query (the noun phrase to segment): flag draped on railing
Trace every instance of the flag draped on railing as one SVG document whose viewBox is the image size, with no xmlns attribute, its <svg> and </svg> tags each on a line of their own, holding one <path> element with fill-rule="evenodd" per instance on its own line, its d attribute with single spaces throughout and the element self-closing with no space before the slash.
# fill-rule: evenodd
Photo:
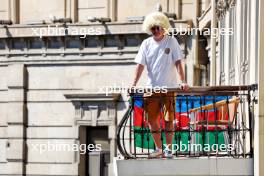
<svg viewBox="0 0 264 176">
<path fill-rule="evenodd" d="M 183 144 L 187 145 L 192 144 L 199 144 L 203 147 L 198 150 L 203 151 L 205 146 L 209 146 L 225 144 L 227 146 L 228 142 L 226 134 L 227 125 L 219 125 L 215 123 L 220 117 L 222 115 L 217 108 L 214 107 L 214 103 L 224 100 L 228 100 L 231 96 L 191 96 L 187 95 L 183 96 L 180 95 L 176 97 L 175 110 L 175 115 L 173 123 L 174 125 L 174 131 L 173 144 L 177 144 L 178 146 Z M 135 147 L 139 148 L 148 149 L 154 149 L 155 145 L 152 137 L 152 133 L 150 132 L 147 117 L 144 111 L 144 105 L 143 96 L 137 95 L 133 97 L 133 121 L 134 137 Z M 165 132 L 164 134 L 165 127 L 165 123 L 162 117 L 163 115 L 162 108 L 159 116 L 159 120 L 162 132 L 162 135 L 161 139 L 164 144 L 166 143 Z M 212 103 L 214 108 L 209 109 L 205 110 L 198 108 L 206 105 L 210 105 Z M 197 108 L 199 109 L 194 113 L 189 110 Z M 188 152 L 192 149 L 185 148 L 183 152 Z M 220 118 L 225 118 L 225 120 L 229 120 L 227 115 Z M 204 124 L 199 124 L 199 122 L 204 121 Z"/>
</svg>

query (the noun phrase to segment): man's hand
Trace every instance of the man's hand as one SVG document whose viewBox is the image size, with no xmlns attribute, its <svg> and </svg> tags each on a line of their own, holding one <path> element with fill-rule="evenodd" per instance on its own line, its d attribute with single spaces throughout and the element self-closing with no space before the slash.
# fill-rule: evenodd
<svg viewBox="0 0 264 176">
<path fill-rule="evenodd" d="M 185 91 L 189 90 L 189 85 L 185 82 L 184 82 L 180 83 L 180 85 L 181 89 Z"/>
<path fill-rule="evenodd" d="M 136 86 L 134 85 L 130 86 L 127 90 L 127 92 L 129 95 L 135 93 Z"/>
<path fill-rule="evenodd" d="M 186 83 L 185 78 L 184 65 L 183 67 L 184 63 L 183 61 L 182 63 L 182 59 L 175 62 L 177 63 L 175 63 L 177 70 L 181 81 L 180 85 L 181 89 L 185 91 L 189 90 L 189 85 Z"/>
</svg>

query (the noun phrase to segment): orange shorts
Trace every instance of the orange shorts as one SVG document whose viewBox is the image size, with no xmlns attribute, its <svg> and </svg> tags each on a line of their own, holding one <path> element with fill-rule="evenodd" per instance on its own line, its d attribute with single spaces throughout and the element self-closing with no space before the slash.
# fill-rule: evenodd
<svg viewBox="0 0 264 176">
<path fill-rule="evenodd" d="M 161 115 L 164 117 L 165 121 L 173 121 L 175 116 L 176 109 L 175 105 L 176 97 L 176 93 L 174 92 L 170 92 L 166 93 L 153 93 L 152 95 L 148 96 L 144 96 L 144 109 L 146 114 L 146 118 L 150 121 L 154 121 L 158 119 L 159 115 Z"/>
</svg>

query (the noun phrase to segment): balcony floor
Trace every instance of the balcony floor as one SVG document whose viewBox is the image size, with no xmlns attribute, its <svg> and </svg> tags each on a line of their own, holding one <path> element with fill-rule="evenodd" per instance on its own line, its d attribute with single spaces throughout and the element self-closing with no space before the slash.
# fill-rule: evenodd
<svg viewBox="0 0 264 176">
<path fill-rule="evenodd" d="M 202 176 L 209 175 L 254 175 L 253 170 L 254 170 L 253 165 L 253 158 L 242 158 L 238 159 L 234 158 L 221 158 L 188 158 L 166 159 L 129 159 L 131 160 L 116 159 L 116 171 L 118 176 L 161 176 L 184 175 L 204 175 Z"/>
</svg>

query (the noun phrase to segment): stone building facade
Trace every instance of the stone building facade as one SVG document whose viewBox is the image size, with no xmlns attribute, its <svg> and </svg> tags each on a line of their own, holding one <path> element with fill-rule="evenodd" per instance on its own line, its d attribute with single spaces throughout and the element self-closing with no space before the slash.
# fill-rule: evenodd
<svg viewBox="0 0 264 176">
<path fill-rule="evenodd" d="M 109 87 L 130 85 L 135 66 L 133 60 L 142 41 L 148 37 L 141 29 L 142 20 L 145 15 L 156 10 L 172 14 L 171 26 L 187 30 L 191 27 L 205 27 L 211 24 L 206 15 L 210 8 L 210 0 L 130 0 L 126 1 L 116 0 L 102 0 L 98 1 L 82 0 L 0 0 L 0 20 L 4 23 L 0 25 L 0 155 L 0 175 L 88 175 L 96 175 L 100 173 L 106 175 L 113 175 L 113 157 L 117 156 L 116 141 L 116 128 L 128 105 L 126 92 L 105 94 Z M 185 57 L 187 80 L 190 85 L 210 85 L 209 64 L 211 53 L 210 36 L 186 35 L 176 35 Z M 46 146 L 58 146 L 63 143 L 69 146 L 82 143 L 101 144 L 102 151 L 83 154 L 78 151 L 52 150 L 52 148 L 44 150 Z M 232 80 L 221 76 L 222 84 L 233 84 Z M 257 4 L 253 3 L 249 10 L 249 14 L 253 14 Z M 216 72 L 231 78 L 232 73 L 223 74 L 224 70 L 220 70 Z M 254 23 L 254 16 L 250 16 L 251 22 L 257 28 L 258 23 Z M 139 84 L 144 85 L 146 77 L 145 73 Z M 238 82 L 246 84 L 253 82 L 258 78 L 252 76 L 251 82 Z M 255 58 L 253 49 L 258 46 L 253 45 L 250 57 Z M 111 19 L 111 22 L 101 22 L 107 19 Z M 6 25 L 10 20 L 13 25 Z"/>
<path fill-rule="evenodd" d="M 46 1 L 24 0 L 1 0 L 0 19 L 3 23 L 0 27 L 0 70 L 1 74 L 0 89 L 0 149 L 1 153 L 0 162 L 0 174 L 7 175 L 80 175 L 98 175 L 98 173 L 109 175 L 113 174 L 112 160 L 117 154 L 115 134 L 117 125 L 127 107 L 127 93 L 105 94 L 107 88 L 115 86 L 130 86 L 135 66 L 133 60 L 142 41 L 148 36 L 142 32 L 141 27 L 143 17 L 150 12 L 157 10 L 174 14 L 170 21 L 173 27 L 187 29 L 191 26 L 196 24 L 196 18 L 206 7 L 206 1 L 197 2 L 192 0 L 186 1 L 173 0 L 145 1 L 129 1 L 107 0 L 100 1 L 82 0 L 50 0 Z M 198 36 L 186 36 L 177 36 L 182 49 L 185 55 L 188 74 L 188 83 L 200 84 L 199 82 L 195 83 L 193 78 L 198 52 Z M 102 151 L 83 154 L 78 151 L 53 150 L 52 146 L 59 146 L 63 144 L 70 146 L 83 143 L 101 144 Z M 96 18 L 110 18 L 112 22 L 90 22 Z M 12 25 L 5 25 L 8 20 L 12 20 Z M 146 78 L 145 74 L 141 80 L 142 86 Z M 71 23 L 65 22 L 70 19 Z"/>
<path fill-rule="evenodd" d="M 263 175 L 263 169 L 260 164 L 263 163 L 263 151 L 261 143 L 263 143 L 263 113 L 261 109 L 263 100 L 263 77 L 261 64 L 264 60 L 261 56 L 263 48 L 263 40 L 261 36 L 263 32 L 263 15 L 263 2 L 256 0 L 252 1 L 248 0 L 243 1 L 239 0 L 227 0 L 229 1 L 220 0 L 218 1 L 211 1 L 211 3 L 207 10 L 199 17 L 198 22 L 200 30 L 206 27 L 214 28 L 213 27 L 224 30 L 232 29 L 233 35 L 218 35 L 215 39 L 211 36 L 206 36 L 208 43 L 207 47 L 210 66 L 210 83 L 213 85 L 248 85 L 257 83 L 259 88 L 258 101 L 258 105 L 254 111 L 257 112 L 254 118 L 255 125 L 254 134 L 254 175 Z"/>
</svg>

